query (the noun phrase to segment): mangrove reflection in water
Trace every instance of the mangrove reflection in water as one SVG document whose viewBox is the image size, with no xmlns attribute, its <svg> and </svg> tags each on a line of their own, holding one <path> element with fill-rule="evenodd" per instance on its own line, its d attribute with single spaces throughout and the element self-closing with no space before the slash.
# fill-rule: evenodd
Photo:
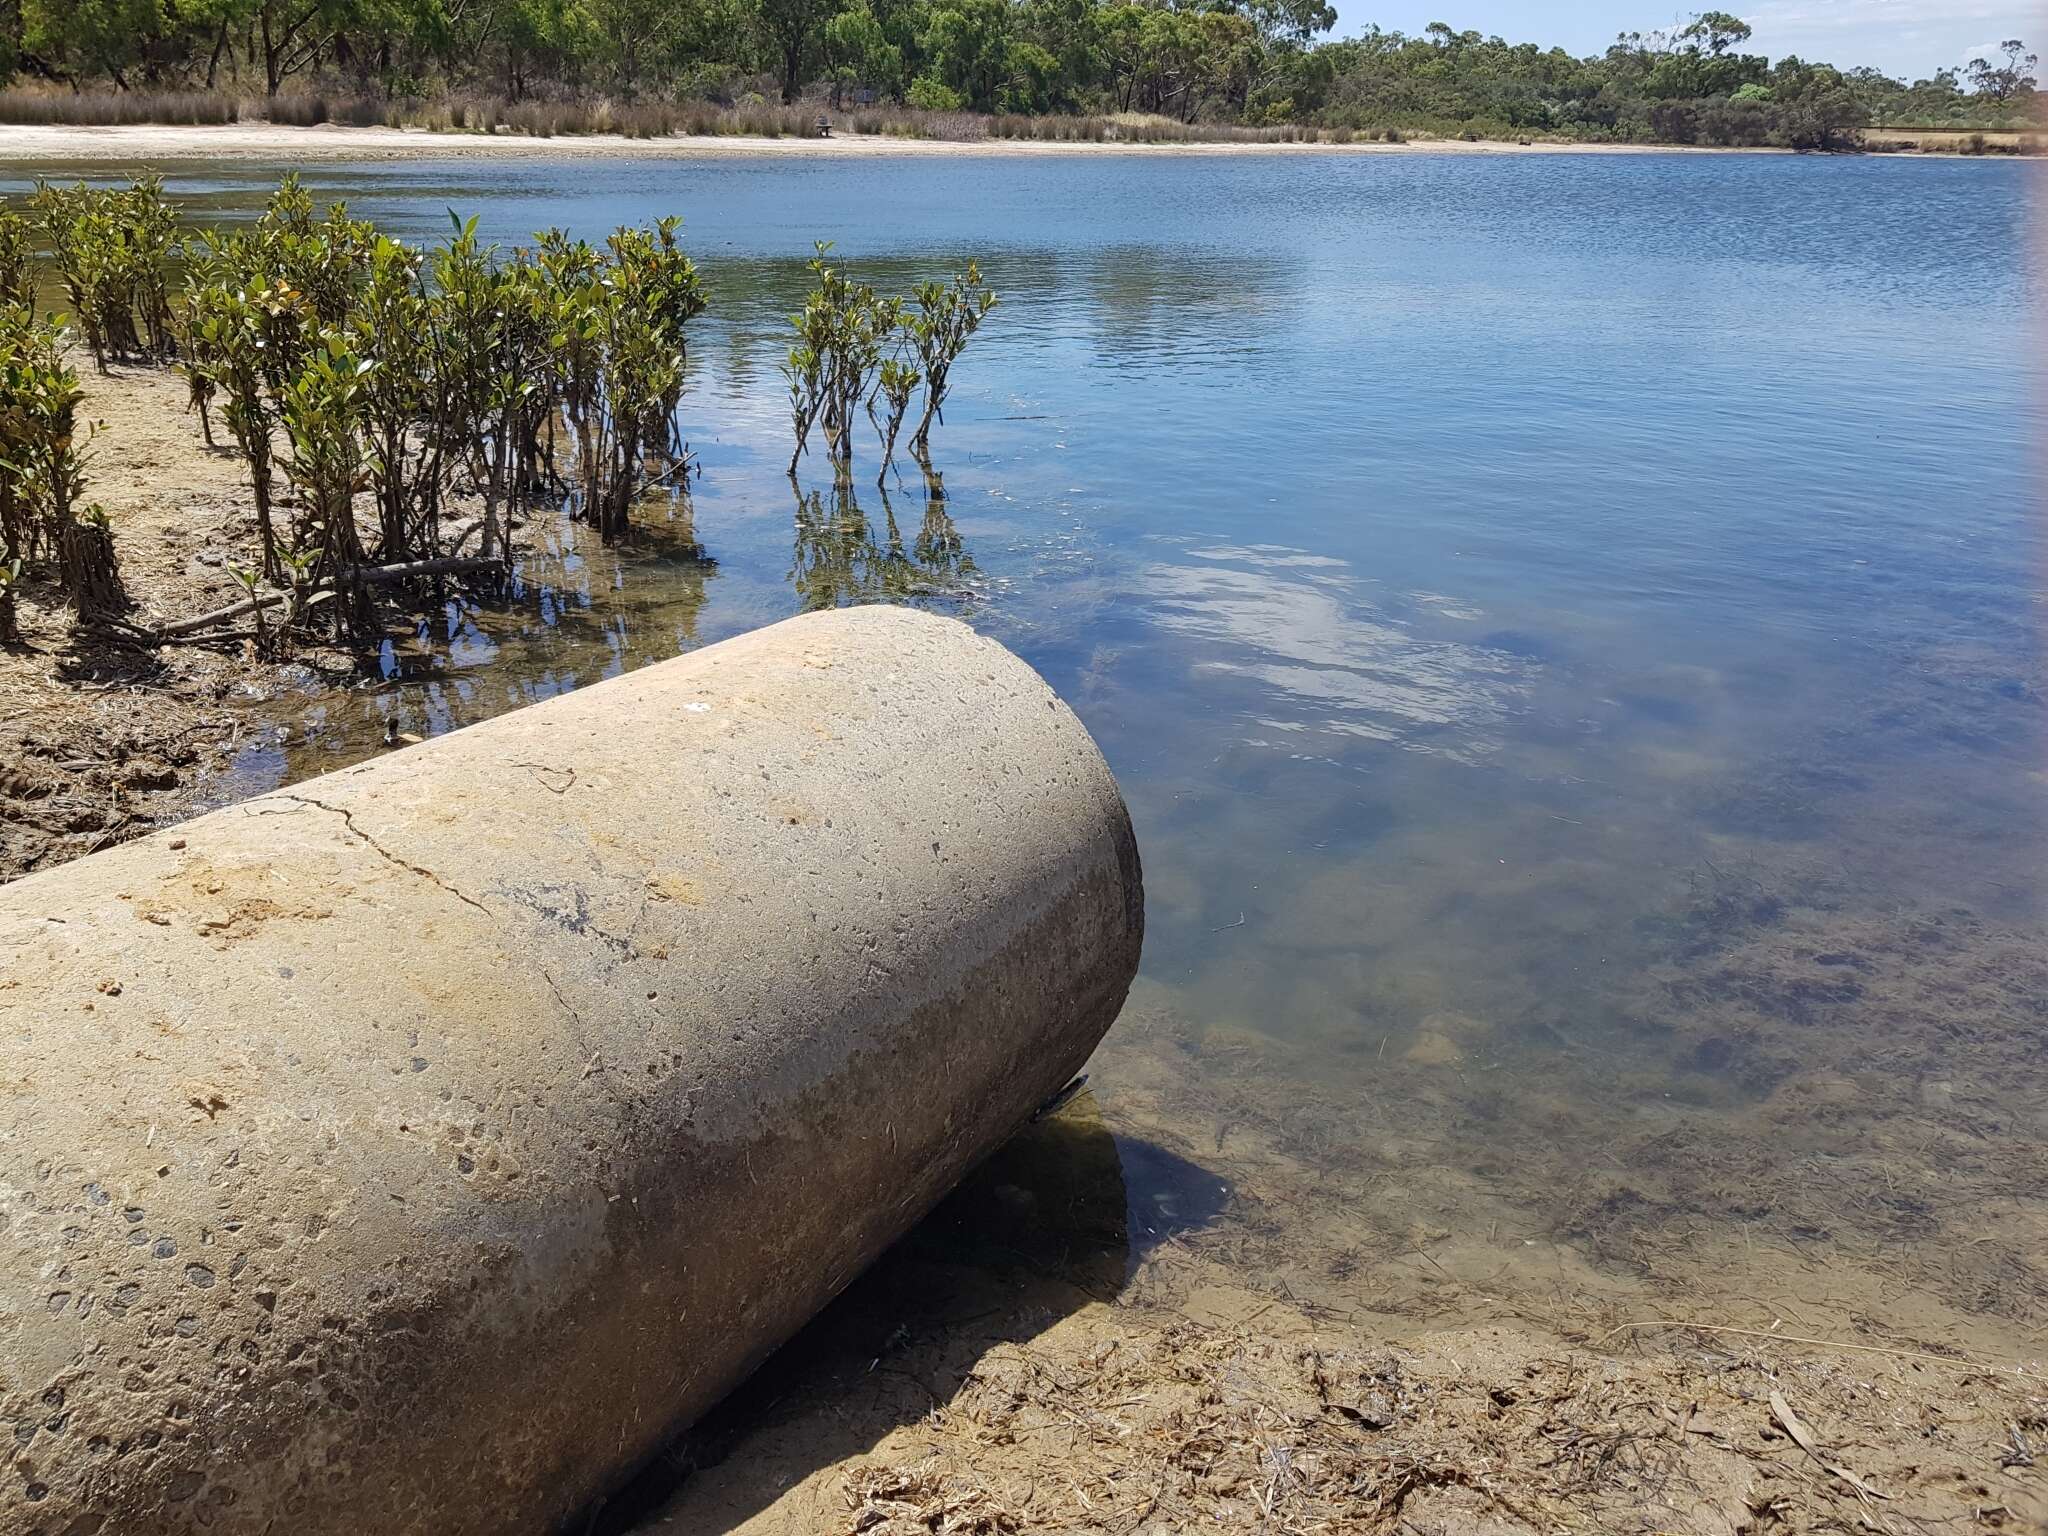
<svg viewBox="0 0 2048 1536">
<path fill-rule="evenodd" d="M 699 540 L 689 492 L 679 486 L 642 497 L 627 538 L 607 544 L 566 508 L 520 529 L 523 551 L 501 593 L 451 595 L 407 636 L 387 640 L 377 654 L 375 675 L 354 686 L 326 691 L 308 674 L 313 698 L 291 694 L 277 701 L 275 740 L 246 755 L 216 798 L 233 799 L 275 781 L 330 771 L 372 755 L 394 738 L 432 736 L 698 647 L 702 617 L 721 567 Z"/>
<path fill-rule="evenodd" d="M 1775 156 L 749 158 L 364 164 L 319 170 L 313 188 L 414 237 L 436 234 L 453 203 L 506 245 L 557 223 L 582 237 L 677 210 L 714 298 L 692 358 L 684 431 L 702 462 L 685 507 L 642 509 L 646 538 L 611 551 L 548 528 L 512 602 L 453 609 L 366 687 L 277 701 L 286 744 L 250 756 L 237 793 L 376 751 L 387 716 L 424 735 L 818 605 L 910 599 L 963 615 L 1036 665 L 1099 739 L 1130 801 L 1145 861 L 1149 923 L 1141 983 L 1092 1071 L 1111 1128 L 1227 1183 L 1229 1200 L 1178 1242 L 1223 1256 L 1244 1278 L 1393 1332 L 1471 1317 L 1542 1316 L 1572 1327 L 1672 1310 L 1922 1347 L 2035 1352 L 2048 1305 L 2048 934 L 2042 916 L 2044 715 L 2033 326 L 2042 284 L 2021 163 Z M 944 496 L 790 483 L 778 365 L 815 238 L 885 290 L 974 256 L 1005 300 L 961 367 L 943 431 Z M 194 167 L 172 178 L 220 211 L 253 209 L 277 167 Z M 1170 1163 L 1127 1164 L 1137 1210 L 1185 1200 Z M 1171 1300 L 1166 1245 L 1129 1285 Z"/>
<path fill-rule="evenodd" d="M 948 512 L 941 474 L 927 467 L 923 471 L 923 512 L 915 536 L 906 547 L 891 494 L 879 485 L 866 493 L 880 508 L 882 523 L 878 529 L 864 513 L 853 485 L 842 479 L 828 491 L 806 490 L 796 480 L 795 546 L 789 578 L 805 611 L 868 603 L 899 603 L 914 599 L 942 599 L 963 609 L 981 594 L 975 588 L 980 574 Z"/>
</svg>

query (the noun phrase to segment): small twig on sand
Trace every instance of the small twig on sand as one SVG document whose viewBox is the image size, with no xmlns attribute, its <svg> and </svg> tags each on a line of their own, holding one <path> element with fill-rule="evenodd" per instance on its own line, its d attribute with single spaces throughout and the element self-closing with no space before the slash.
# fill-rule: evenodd
<svg viewBox="0 0 2048 1536">
<path fill-rule="evenodd" d="M 1246 914 L 1241 911 L 1239 918 L 1234 922 L 1209 930 L 1213 934 L 1231 930 L 1245 925 L 1247 920 Z"/>
</svg>

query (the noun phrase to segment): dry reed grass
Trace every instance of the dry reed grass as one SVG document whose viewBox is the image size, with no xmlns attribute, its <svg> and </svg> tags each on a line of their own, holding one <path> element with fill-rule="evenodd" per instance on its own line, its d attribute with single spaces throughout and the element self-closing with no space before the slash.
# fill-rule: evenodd
<svg viewBox="0 0 2048 1536">
<path fill-rule="evenodd" d="M 1253 127 L 1213 123 L 1187 123 L 1154 114 L 980 114 L 964 111 L 928 111 L 886 104 L 833 109 L 814 101 L 786 105 L 749 96 L 737 102 L 525 99 L 470 94 L 382 97 L 341 89 L 306 87 L 267 100 L 223 92 L 69 92 L 26 86 L 0 90 L 0 123 L 72 126 L 215 125 L 257 120 L 288 126 L 379 126 L 453 133 L 509 134 L 541 138 L 609 134 L 647 140 L 672 136 L 812 138 L 827 130 L 948 142 L 1000 140 L 1142 144 L 1351 142 L 1359 138 L 1400 142 L 1399 131 L 1330 130 L 1300 125 Z"/>
</svg>

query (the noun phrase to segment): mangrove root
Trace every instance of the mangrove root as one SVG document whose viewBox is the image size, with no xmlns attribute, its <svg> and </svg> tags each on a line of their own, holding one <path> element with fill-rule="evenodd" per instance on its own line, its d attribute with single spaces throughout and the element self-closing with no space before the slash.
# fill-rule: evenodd
<svg viewBox="0 0 2048 1536">
<path fill-rule="evenodd" d="M 405 580 L 429 576 L 468 575 L 504 570 L 503 562 L 492 556 L 446 556 L 376 567 L 360 567 L 348 573 L 351 585 L 385 585 Z M 275 590 L 254 595 L 210 612 L 166 624 L 153 631 L 159 641 L 189 635 L 267 609 L 291 602 L 293 593 Z"/>
</svg>

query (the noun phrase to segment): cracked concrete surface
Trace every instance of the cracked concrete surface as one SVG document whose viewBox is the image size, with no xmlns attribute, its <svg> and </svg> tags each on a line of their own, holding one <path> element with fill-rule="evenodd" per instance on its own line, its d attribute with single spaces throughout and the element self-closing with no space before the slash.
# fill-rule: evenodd
<svg viewBox="0 0 2048 1536">
<path fill-rule="evenodd" d="M 1028 667 L 960 625 L 898 609 L 796 619 L 0 888 L 0 1427 L 11 1427 L 0 1527 L 11 1533 L 496 1533 L 552 1530 L 728 1389 L 1077 1070 L 1120 1008 L 1141 942 L 1142 894 L 1127 814 L 1087 733 Z"/>
<path fill-rule="evenodd" d="M 272 797 L 316 808 L 339 816 L 348 829 L 388 862 L 419 876 L 480 911 L 490 911 L 482 903 L 451 885 L 431 870 L 401 858 L 389 850 L 372 835 L 356 826 L 351 810 L 301 794 L 281 790 Z"/>
</svg>

